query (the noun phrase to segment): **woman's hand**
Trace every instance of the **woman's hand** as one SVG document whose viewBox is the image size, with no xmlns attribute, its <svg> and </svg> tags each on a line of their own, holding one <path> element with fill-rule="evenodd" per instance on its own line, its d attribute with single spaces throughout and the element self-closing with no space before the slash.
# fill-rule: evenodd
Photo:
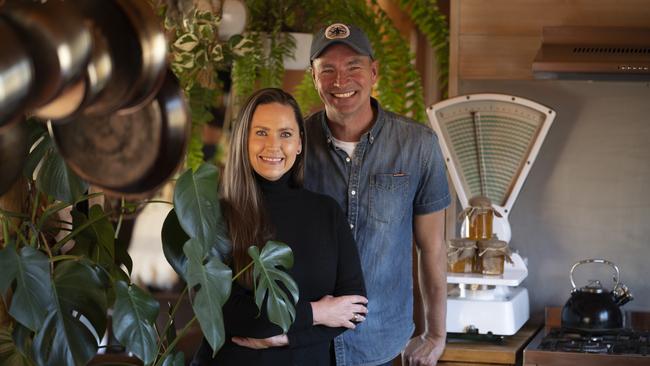
<svg viewBox="0 0 650 366">
<path fill-rule="evenodd" d="M 334 297 L 328 294 L 316 302 L 311 302 L 313 317 L 313 325 L 322 325 L 330 327 L 344 327 L 352 330 L 356 327 L 356 323 L 360 323 L 366 319 L 367 311 L 366 305 L 368 301 L 365 297 L 357 295 L 350 295 Z"/>
<path fill-rule="evenodd" d="M 289 344 L 288 338 L 286 334 L 282 334 L 271 337 L 262 339 L 245 337 L 233 337 L 232 342 L 240 346 L 249 348 L 254 349 L 264 349 L 272 347 L 280 347 L 285 346 Z"/>
</svg>

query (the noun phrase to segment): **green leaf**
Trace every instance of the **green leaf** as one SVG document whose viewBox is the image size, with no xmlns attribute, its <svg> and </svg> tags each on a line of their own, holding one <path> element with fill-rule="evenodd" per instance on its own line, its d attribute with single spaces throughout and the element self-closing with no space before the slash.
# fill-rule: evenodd
<svg viewBox="0 0 650 366">
<path fill-rule="evenodd" d="M 73 210 L 71 214 L 73 218 L 73 226 L 77 228 L 89 221 L 95 221 L 75 236 L 75 245 L 70 254 L 85 255 L 110 272 L 115 266 L 115 232 L 112 224 L 106 216 L 100 205 L 93 205 L 89 211 L 89 218 L 79 211 Z"/>
<path fill-rule="evenodd" d="M 86 326 L 72 316 L 61 311 L 52 311 L 48 315 L 39 331 L 36 333 L 33 346 L 37 365 L 41 366 L 54 365 L 84 365 L 94 356 L 97 350 L 97 344 L 94 336 Z"/>
<path fill-rule="evenodd" d="M 123 281 L 118 281 L 114 284 L 116 295 L 112 324 L 115 335 L 119 342 L 132 352 L 146 364 L 149 364 L 155 360 L 157 347 L 157 334 L 155 330 L 154 325 L 159 309 L 159 303 L 148 293 L 134 285 L 130 285 Z"/>
<path fill-rule="evenodd" d="M 27 328 L 19 323 L 14 323 L 13 326 L 12 336 L 14 344 L 17 350 L 21 353 L 25 355 L 31 355 L 32 343 L 32 332 Z"/>
<path fill-rule="evenodd" d="M 183 251 L 183 247 L 190 237 L 183 230 L 178 220 L 175 210 L 173 208 L 168 214 L 163 224 L 161 235 L 162 240 L 163 252 L 168 262 L 180 277 L 186 282 L 187 258 Z M 216 246 L 213 246 L 208 249 L 207 257 L 213 257 L 222 258 L 222 257 Z"/>
<path fill-rule="evenodd" d="M 6 327 L 4 328 L 0 328 L 0 365 L 21 366 L 30 366 L 31 364 L 28 360 L 18 349 L 14 343 L 11 333 L 11 328 Z"/>
<path fill-rule="evenodd" d="M 168 214 L 163 224 L 161 235 L 163 251 L 166 259 L 171 266 L 181 278 L 187 282 L 185 276 L 187 264 L 187 258 L 183 252 L 183 245 L 188 241 L 189 237 L 183 230 L 179 222 L 174 209 L 172 209 Z"/>
<path fill-rule="evenodd" d="M 115 259 L 118 266 L 123 264 L 126 268 L 129 275 L 131 274 L 133 266 L 133 262 L 128 252 L 129 242 L 127 238 L 118 237 L 115 242 Z M 117 272 L 113 271 L 110 273 L 114 274 Z M 127 277 L 126 281 L 128 281 L 128 274 Z M 119 267 L 115 266 L 120 270 Z"/>
<path fill-rule="evenodd" d="M 225 337 L 222 307 L 230 295 L 232 276 L 231 269 L 225 265 L 217 257 L 212 257 L 205 264 L 202 245 L 197 239 L 189 239 L 184 246 L 184 252 L 188 259 L 187 266 L 187 283 L 190 288 L 200 287 L 197 291 L 192 306 L 205 338 L 215 352 L 222 347 Z"/>
<path fill-rule="evenodd" d="M 258 247 L 254 246 L 249 247 L 248 252 L 249 256 L 253 259 L 254 266 L 253 273 L 256 281 L 255 302 L 261 310 L 265 297 L 267 300 L 266 309 L 271 322 L 281 327 L 286 334 L 288 329 L 295 319 L 295 309 L 294 304 L 299 300 L 299 294 L 298 287 L 294 280 L 281 269 L 278 268 L 290 269 L 293 265 L 293 255 L 290 247 L 283 243 L 272 241 L 268 241 L 260 253 Z M 280 283 L 286 288 L 288 294 L 280 287 Z M 290 300 L 289 295 L 293 298 L 293 302 Z"/>
<path fill-rule="evenodd" d="M 37 331 L 34 341 L 33 348 L 37 365 L 84 365 L 97 353 L 98 343 L 106 330 L 106 288 L 107 284 L 90 264 L 84 262 L 68 260 L 59 263 L 54 272 L 54 282 L 55 300 L 50 307 L 50 311 L 42 327 Z"/>
<path fill-rule="evenodd" d="M 35 146 L 29 154 L 26 161 L 23 167 L 23 175 L 30 179 L 32 179 L 34 171 L 36 167 L 41 161 L 47 152 L 48 151 L 53 148 L 52 140 L 47 133 L 45 133 L 42 140 Z"/>
<path fill-rule="evenodd" d="M 51 283 L 48 258 L 42 252 L 30 247 L 25 247 L 21 249 L 19 256 L 11 247 L 6 249 L 9 258 L 13 257 L 16 265 L 15 269 L 16 289 L 14 294 L 9 312 L 17 321 L 33 331 L 36 331 L 43 323 L 47 314 L 47 309 L 52 300 Z"/>
<path fill-rule="evenodd" d="M 175 354 L 169 354 L 165 359 L 162 365 L 163 366 L 183 366 L 184 364 L 184 355 L 183 351 Z"/>
<path fill-rule="evenodd" d="M 0 250 L 0 268 L 2 268 L 2 271 L 0 271 L 0 295 L 4 296 L 11 285 L 15 279 L 18 269 L 18 255 L 16 251 L 15 243 L 9 243 L 4 249 Z"/>
<path fill-rule="evenodd" d="M 41 191 L 54 198 L 63 202 L 72 203 L 86 192 L 88 188 L 88 184 L 72 172 L 66 165 L 63 159 L 55 149 L 51 149 L 46 155 L 41 168 L 38 173 L 36 181 L 37 188 Z"/>
<path fill-rule="evenodd" d="M 218 171 L 213 164 L 202 164 L 195 173 L 191 170 L 186 171 L 177 181 L 174 193 L 174 206 L 181 226 L 186 233 L 203 245 L 203 255 L 213 246 L 216 246 L 219 252 L 224 256 L 229 252 L 230 248 L 226 234 L 225 223 L 222 216 L 217 193 Z"/>
<path fill-rule="evenodd" d="M 105 332 L 107 320 L 107 311 L 108 305 L 106 293 L 110 285 L 109 280 L 103 271 L 95 267 L 96 265 L 86 259 L 81 261 L 63 261 L 56 268 L 54 272 L 54 282 L 56 289 L 59 304 L 63 310 L 69 313 L 74 311 L 86 317 L 93 326 L 96 333 L 101 338 Z M 98 342 L 102 339 L 97 339 Z"/>
<path fill-rule="evenodd" d="M 186 33 L 175 41 L 173 45 L 176 49 L 186 52 L 190 52 L 199 44 L 198 39 L 195 35 L 190 33 Z"/>
</svg>

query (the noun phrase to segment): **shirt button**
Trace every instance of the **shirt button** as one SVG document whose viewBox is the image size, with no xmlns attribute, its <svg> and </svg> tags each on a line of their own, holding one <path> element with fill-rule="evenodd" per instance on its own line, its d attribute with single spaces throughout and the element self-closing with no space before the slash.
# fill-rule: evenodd
<svg viewBox="0 0 650 366">
<path fill-rule="evenodd" d="M 354 224 L 350 224 L 350 228 L 353 229 L 354 228 Z"/>
<path fill-rule="evenodd" d="M 348 163 L 352 160 L 348 157 L 345 158 L 346 162 L 348 162 Z"/>
<path fill-rule="evenodd" d="M 352 190 L 351 193 L 351 195 L 356 195 L 356 191 L 354 190 Z"/>
</svg>

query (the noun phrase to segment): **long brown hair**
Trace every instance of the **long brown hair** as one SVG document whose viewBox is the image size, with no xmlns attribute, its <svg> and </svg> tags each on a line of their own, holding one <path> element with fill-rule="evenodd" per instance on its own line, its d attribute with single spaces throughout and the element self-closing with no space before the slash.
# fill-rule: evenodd
<svg viewBox="0 0 650 366">
<path fill-rule="evenodd" d="M 304 122 L 297 102 L 291 95 L 278 88 L 264 88 L 251 95 L 243 107 L 233 127 L 230 137 L 230 148 L 221 183 L 222 206 L 227 223 L 232 246 L 231 264 L 234 273 L 239 273 L 251 260 L 247 253 L 248 248 L 253 245 L 263 247 L 267 240 L 271 239 L 273 230 L 270 226 L 269 220 L 265 212 L 261 192 L 248 156 L 248 141 L 253 115 L 259 105 L 278 103 L 292 108 L 298 125 L 304 153 L 306 141 L 305 137 Z M 294 165 L 290 171 L 289 185 L 298 188 L 303 187 L 305 153 L 297 155 Z M 248 287 L 253 287 L 252 270 L 247 270 L 238 279 L 239 283 Z"/>
</svg>

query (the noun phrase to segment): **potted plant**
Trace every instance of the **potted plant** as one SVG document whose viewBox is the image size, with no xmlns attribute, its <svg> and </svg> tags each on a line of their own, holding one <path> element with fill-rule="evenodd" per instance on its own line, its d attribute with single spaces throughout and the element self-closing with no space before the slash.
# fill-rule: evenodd
<svg viewBox="0 0 650 366">
<path fill-rule="evenodd" d="M 123 243 L 116 242 L 115 224 L 109 219 L 114 213 L 98 205 L 82 208 L 83 204 L 103 193 L 85 194 L 88 185 L 71 172 L 57 152 L 42 123 L 31 120 L 29 124 L 34 147 L 25 166 L 23 183 L 13 188 L 24 193 L 25 205 L 16 212 L 2 206 L 0 213 L 2 232 L 0 243 L 0 293 L 2 297 L 0 312 L 0 360 L 15 365 L 84 365 L 97 354 L 100 341 L 108 326 L 107 311 L 112 310 L 112 330 L 118 341 L 146 365 L 183 365 L 183 356 L 175 351 L 176 344 L 193 323 L 198 321 L 206 339 L 216 351 L 221 347 L 224 335 L 221 307 L 229 295 L 231 281 L 236 277 L 222 261 L 228 247 L 224 232 L 217 194 L 217 168 L 209 164 L 202 165 L 195 171 L 189 169 L 179 177 L 175 187 L 174 206 L 163 227 L 163 240 L 166 257 L 188 285 L 181 296 L 190 296 L 195 317 L 178 333 L 174 328 L 174 316 L 178 303 L 170 310 L 167 324 L 161 330 L 156 324 L 160 306 L 152 295 L 131 282 L 129 277 L 131 260 Z M 250 250 L 251 263 L 261 274 L 256 280 L 257 287 L 279 291 L 278 281 L 284 280 L 268 276 L 269 269 L 279 266 L 289 268 L 292 263 L 291 249 L 281 243 L 269 242 L 260 251 L 255 247 Z M 270 320 L 287 330 L 290 324 L 285 319 L 292 319 L 296 312 L 289 303 L 269 309 Z M 65 209 L 71 209 L 71 221 L 62 220 L 57 213 Z M 266 306 L 273 306 L 279 299 L 269 296 Z M 33 170 L 40 163 L 36 179 L 32 179 Z M 285 296 L 297 297 L 297 293 L 291 292 Z M 289 283 L 288 289 L 296 288 Z"/>
</svg>

